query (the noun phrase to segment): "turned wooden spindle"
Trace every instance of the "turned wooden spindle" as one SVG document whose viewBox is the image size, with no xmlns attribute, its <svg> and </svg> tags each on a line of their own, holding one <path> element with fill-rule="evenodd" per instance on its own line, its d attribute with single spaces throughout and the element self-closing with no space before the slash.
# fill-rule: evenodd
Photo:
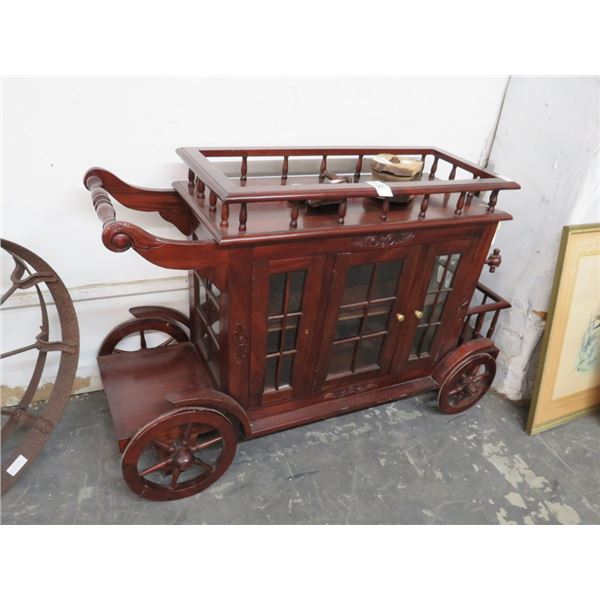
<svg viewBox="0 0 600 600">
<path fill-rule="evenodd" d="M 339 224 L 344 224 L 345 217 L 347 210 L 347 199 L 345 198 L 343 199 L 342 199 L 338 207 L 338 220 L 337 220 Z"/>
<path fill-rule="evenodd" d="M 481 192 L 480 191 L 476 191 L 474 194 L 474 196 L 479 198 Z M 473 180 L 476 180 L 480 178 L 478 176 L 475 172 L 473 175 Z"/>
<path fill-rule="evenodd" d="M 484 319 L 485 315 L 485 313 L 481 313 L 477 316 L 473 330 L 472 335 L 473 338 L 476 338 L 480 337 L 480 334 Z"/>
<path fill-rule="evenodd" d="M 298 201 L 294 201 L 292 204 L 291 212 L 291 216 L 290 227 L 295 228 L 297 228 L 297 224 L 299 215 L 299 207 L 300 205 Z"/>
<path fill-rule="evenodd" d="M 470 206 L 472 202 L 473 196 L 473 192 L 467 192 L 466 201 L 466 206 Z"/>
<path fill-rule="evenodd" d="M 355 168 L 354 181 L 355 183 L 359 182 L 361 174 L 362 168 L 363 159 L 363 155 L 359 155 L 357 159 Z"/>
<path fill-rule="evenodd" d="M 494 190 L 491 194 L 489 199 L 487 211 L 491 213 L 492 211 L 493 213 L 497 202 L 497 199 L 499 191 L 498 190 Z"/>
<path fill-rule="evenodd" d="M 421 204 L 419 216 L 419 218 L 425 218 L 425 217 L 428 207 L 429 202 L 430 194 L 426 194 L 423 198 Z"/>
<path fill-rule="evenodd" d="M 434 159 L 430 172 L 429 176 L 429 180 L 430 180 L 434 179 L 438 164 L 439 160 L 440 159 L 436 156 Z"/>
<path fill-rule="evenodd" d="M 188 172 L 188 186 L 191 190 L 193 188 L 195 180 L 195 174 L 193 170 L 189 169 Z"/>
<path fill-rule="evenodd" d="M 453 164 L 451 171 L 449 175 L 449 180 L 454 180 L 456 176 L 457 166 Z M 449 199 L 450 195 L 451 194 L 447 193 L 444 196 L 444 205 L 446 205 Z"/>
<path fill-rule="evenodd" d="M 493 317 L 487 332 L 486 337 L 490 339 L 491 339 L 494 334 L 500 312 L 499 310 L 496 310 Z"/>
<path fill-rule="evenodd" d="M 241 173 L 240 180 L 244 183 L 247 179 L 247 156 L 242 156 L 241 169 Z"/>
<path fill-rule="evenodd" d="M 241 232 L 245 232 L 246 230 L 247 214 L 247 204 L 248 203 L 244 202 L 240 204 L 239 221 L 239 231 Z"/>
<path fill-rule="evenodd" d="M 221 209 L 221 217 L 220 226 L 223 227 L 228 227 L 229 223 L 228 224 L 229 216 L 229 204 L 225 202 L 222 202 Z"/>
<path fill-rule="evenodd" d="M 389 210 L 390 204 L 390 199 L 388 198 L 384 198 L 382 203 L 382 207 L 381 214 L 380 216 L 381 220 L 386 221 L 388 217 Z"/>
<path fill-rule="evenodd" d="M 457 215 L 461 215 L 465 204 L 466 196 L 466 192 L 462 191 L 457 202 L 455 213 Z"/>
<path fill-rule="evenodd" d="M 112 222 L 116 220 L 116 214 L 108 193 L 101 187 L 103 184 L 100 178 L 93 176 L 88 178 L 87 185 L 91 192 L 92 202 L 97 215 L 103 225 Z"/>
<path fill-rule="evenodd" d="M 212 213 L 216 211 L 217 197 L 216 193 L 212 190 L 211 189 L 209 196 L 209 209 Z"/>
<path fill-rule="evenodd" d="M 288 171 L 289 159 L 288 155 L 283 157 L 281 178 L 282 184 L 285 184 L 287 180 L 288 176 Z"/>
<path fill-rule="evenodd" d="M 323 155 L 322 160 L 320 165 L 319 178 L 319 183 L 323 183 L 325 179 L 325 172 L 327 169 L 327 155 Z"/>
<path fill-rule="evenodd" d="M 205 184 L 198 178 L 196 178 L 195 185 L 195 195 L 199 198 L 204 198 Z"/>
</svg>

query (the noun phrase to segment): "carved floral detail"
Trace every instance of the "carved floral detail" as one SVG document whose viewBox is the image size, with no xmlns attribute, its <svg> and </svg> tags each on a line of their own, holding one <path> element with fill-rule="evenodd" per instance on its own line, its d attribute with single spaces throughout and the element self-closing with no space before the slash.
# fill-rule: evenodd
<svg viewBox="0 0 600 600">
<path fill-rule="evenodd" d="M 249 349 L 249 342 L 248 337 L 245 332 L 242 324 L 238 323 L 235 327 L 233 336 L 234 346 L 233 356 L 236 363 L 239 364 L 247 358 Z"/>
<path fill-rule="evenodd" d="M 325 400 L 337 399 L 342 398 L 346 396 L 355 394 L 379 387 L 377 383 L 364 383 L 362 384 L 351 384 L 345 387 L 337 389 L 328 393 L 323 396 Z"/>
<path fill-rule="evenodd" d="M 397 232 L 393 233 L 381 233 L 358 237 L 353 238 L 351 242 L 353 246 L 361 248 L 371 248 L 394 247 L 413 239 L 415 235 L 414 232 Z"/>
</svg>

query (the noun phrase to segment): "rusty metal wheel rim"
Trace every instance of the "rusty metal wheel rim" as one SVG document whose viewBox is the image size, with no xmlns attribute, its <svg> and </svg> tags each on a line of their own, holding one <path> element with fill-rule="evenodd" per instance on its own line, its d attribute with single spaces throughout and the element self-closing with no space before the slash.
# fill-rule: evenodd
<svg viewBox="0 0 600 600">
<path fill-rule="evenodd" d="M 147 499 L 161 501 L 180 499 L 199 493 L 220 478 L 230 465 L 235 455 L 237 444 L 237 437 L 234 427 L 228 419 L 217 411 L 210 409 L 191 407 L 168 412 L 157 418 L 138 431 L 125 448 L 121 461 L 123 476 L 126 482 L 135 493 Z M 139 459 L 149 450 L 154 450 L 156 454 L 156 462 L 140 471 Z M 210 462 L 197 455 L 221 443 L 221 448 L 216 459 Z M 183 473 L 191 469 L 192 477 L 183 481 L 179 480 Z M 150 476 L 161 478 L 164 482 L 149 479 Z M 195 462 L 195 458 L 199 459 L 200 463 Z"/>
<path fill-rule="evenodd" d="M 480 353 L 471 356 L 458 364 L 447 376 L 438 393 L 438 405 L 441 411 L 447 414 L 453 414 L 462 412 L 473 406 L 481 399 L 492 383 L 496 372 L 496 364 L 494 358 L 486 353 Z"/>
<path fill-rule="evenodd" d="M 57 273 L 41 258 L 26 248 L 2 238 L 0 245 L 13 259 L 15 265 L 10 277 L 13 285 L 2 296 L 0 304 L 4 304 L 17 290 L 35 288 L 39 302 L 42 322 L 34 343 L 2 354 L 2 359 L 32 350 L 37 350 L 38 354 L 30 381 L 18 406 L 2 408 L 2 414 L 9 417 L 2 427 L 2 445 L 6 443 L 19 424 L 27 425 L 29 429 L 17 448 L 2 456 L 2 494 L 6 492 L 23 474 L 40 452 L 53 429 L 61 417 L 71 392 L 77 368 L 79 352 L 79 334 L 76 314 L 69 293 Z M 27 412 L 40 382 L 48 352 L 61 352 L 56 378 L 49 397 L 40 413 L 33 415 Z M 42 284 L 46 286 L 56 307 L 61 340 L 49 340 L 49 319 L 47 307 L 41 288 Z M 23 466 L 17 471 L 13 471 L 17 460 Z"/>
<path fill-rule="evenodd" d="M 163 318 L 155 318 L 146 317 L 142 318 L 135 318 L 124 322 L 118 325 L 108 333 L 101 345 L 98 355 L 103 356 L 115 353 L 123 353 L 137 350 L 124 350 L 117 348 L 118 344 L 125 339 L 132 336 L 139 335 L 140 349 L 146 349 L 148 346 L 146 335 L 151 332 L 159 332 L 167 334 L 169 338 L 153 347 L 162 347 L 176 343 L 189 341 L 189 335 L 174 321 Z"/>
</svg>

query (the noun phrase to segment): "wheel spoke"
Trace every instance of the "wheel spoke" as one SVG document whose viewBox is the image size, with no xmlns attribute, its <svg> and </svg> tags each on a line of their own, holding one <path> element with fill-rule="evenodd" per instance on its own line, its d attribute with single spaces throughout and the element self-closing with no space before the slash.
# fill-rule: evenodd
<svg viewBox="0 0 600 600">
<path fill-rule="evenodd" d="M 11 274 L 10 279 L 13 284 L 1 298 L 0 304 L 3 304 L 19 287 L 18 283 L 25 271 L 25 265 L 13 255 L 11 255 L 14 261 L 15 265 Z"/>
<path fill-rule="evenodd" d="M 214 437 L 207 440 L 201 441 L 191 448 L 191 451 L 194 452 L 198 450 L 204 449 L 209 447 L 220 441 L 222 441 L 223 437 L 219 435 Z"/>
<path fill-rule="evenodd" d="M 174 489 L 177 483 L 177 481 L 182 471 L 179 467 L 175 467 L 172 473 L 171 482 L 169 488 Z"/>
<path fill-rule="evenodd" d="M 37 348 L 37 343 L 36 343 L 26 346 L 7 352 L 0 355 L 0 359 L 3 359 L 8 357 L 11 356 Z"/>
<path fill-rule="evenodd" d="M 0 305 L 4 303 L 18 288 L 18 286 L 16 285 L 12 285 L 2 297 L 0 301 Z"/>
<path fill-rule="evenodd" d="M 463 392 L 464 392 L 465 388 L 464 384 L 460 384 L 455 387 L 452 390 L 448 391 L 448 395 L 451 396 L 459 394 Z"/>
<path fill-rule="evenodd" d="M 164 341 L 155 347 L 159 348 L 167 346 L 176 340 L 174 339 L 176 338 L 170 337 L 165 341 Z"/>
<path fill-rule="evenodd" d="M 188 423 L 185 427 L 182 438 L 183 443 L 189 442 L 191 437 L 192 429 L 192 423 Z"/>
<path fill-rule="evenodd" d="M 154 445 L 161 449 L 165 451 L 170 451 L 171 449 L 171 445 L 164 441 L 159 439 L 154 439 L 153 441 Z"/>
<path fill-rule="evenodd" d="M 152 473 L 163 469 L 172 463 L 171 457 L 167 459 L 162 461 L 146 469 L 138 475 L 142 476 L 140 477 L 144 477 Z"/>
<path fill-rule="evenodd" d="M 194 463 L 202 467 L 210 472 L 214 471 L 214 467 L 208 463 L 201 459 L 197 457 L 194 457 Z"/>
<path fill-rule="evenodd" d="M 485 372 L 480 374 L 473 377 L 470 383 L 478 383 L 488 378 L 488 374 L 487 371 Z"/>
</svg>

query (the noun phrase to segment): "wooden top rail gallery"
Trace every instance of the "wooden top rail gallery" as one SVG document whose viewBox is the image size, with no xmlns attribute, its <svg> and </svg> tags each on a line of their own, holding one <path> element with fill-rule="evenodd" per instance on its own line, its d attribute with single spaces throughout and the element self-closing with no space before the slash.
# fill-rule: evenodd
<svg viewBox="0 0 600 600">
<path fill-rule="evenodd" d="M 439 227 L 449 224 L 472 224 L 510 219 L 510 215 L 495 210 L 500 190 L 518 190 L 520 185 L 435 147 L 288 148 L 180 148 L 177 152 L 188 167 L 188 180 L 174 182 L 171 188 L 158 190 L 132 186 L 104 169 L 92 168 L 85 174 L 84 183 L 91 192 L 96 211 L 103 225 L 102 235 L 105 246 L 117 252 L 133 248 L 155 264 L 186 265 L 188 260 L 196 260 L 199 243 L 207 260 L 214 260 L 212 246 L 253 244 L 286 239 L 312 239 L 369 234 L 386 235 L 392 231 Z M 423 172 L 413 180 L 385 183 L 393 197 L 381 197 L 370 170 L 369 157 L 382 153 L 415 156 L 424 162 Z M 188 238 L 184 241 L 159 238 L 132 223 L 116 219 L 112 198 L 130 209 L 158 213 Z M 486 204 L 478 198 L 481 192 L 491 192 Z"/>
<path fill-rule="evenodd" d="M 425 163 L 421 179 L 403 182 L 385 182 L 395 196 L 417 196 L 421 198 L 418 219 L 426 219 L 431 195 L 442 194 L 446 203 L 451 194 L 458 194 L 454 214 L 458 218 L 471 203 L 473 197 L 490 190 L 487 212 L 494 212 L 500 190 L 520 189 L 519 185 L 477 165 L 434 147 L 409 147 L 327 148 L 305 147 L 267 148 L 208 148 L 186 147 L 176 151 L 189 168 L 187 188 L 189 195 L 199 200 L 209 199 L 209 212 L 216 212 L 218 200 L 221 204 L 220 228 L 229 228 L 230 205 L 239 204 L 238 231 L 243 233 L 247 230 L 248 204 L 287 201 L 291 203 L 289 227 L 293 229 L 298 228 L 299 202 L 307 200 L 339 203 L 337 211 L 337 224 L 344 224 L 348 201 L 379 198 L 379 192 L 368 182 L 373 180 L 369 172 L 363 172 L 367 157 L 382 153 L 417 156 Z M 319 173 L 311 176 L 290 175 L 290 158 L 320 157 Z M 252 158 L 281 158 L 280 172 L 272 176 L 252 176 Z M 239 177 L 230 177 L 209 158 L 239 158 Z M 338 175 L 327 168 L 333 159 L 347 159 L 355 157 L 353 171 Z M 390 198 L 381 198 L 380 220 L 387 221 L 390 209 Z M 440 179 L 437 175 L 443 162 L 450 171 L 447 179 Z M 458 170 L 463 171 L 467 178 L 457 179 Z"/>
</svg>

